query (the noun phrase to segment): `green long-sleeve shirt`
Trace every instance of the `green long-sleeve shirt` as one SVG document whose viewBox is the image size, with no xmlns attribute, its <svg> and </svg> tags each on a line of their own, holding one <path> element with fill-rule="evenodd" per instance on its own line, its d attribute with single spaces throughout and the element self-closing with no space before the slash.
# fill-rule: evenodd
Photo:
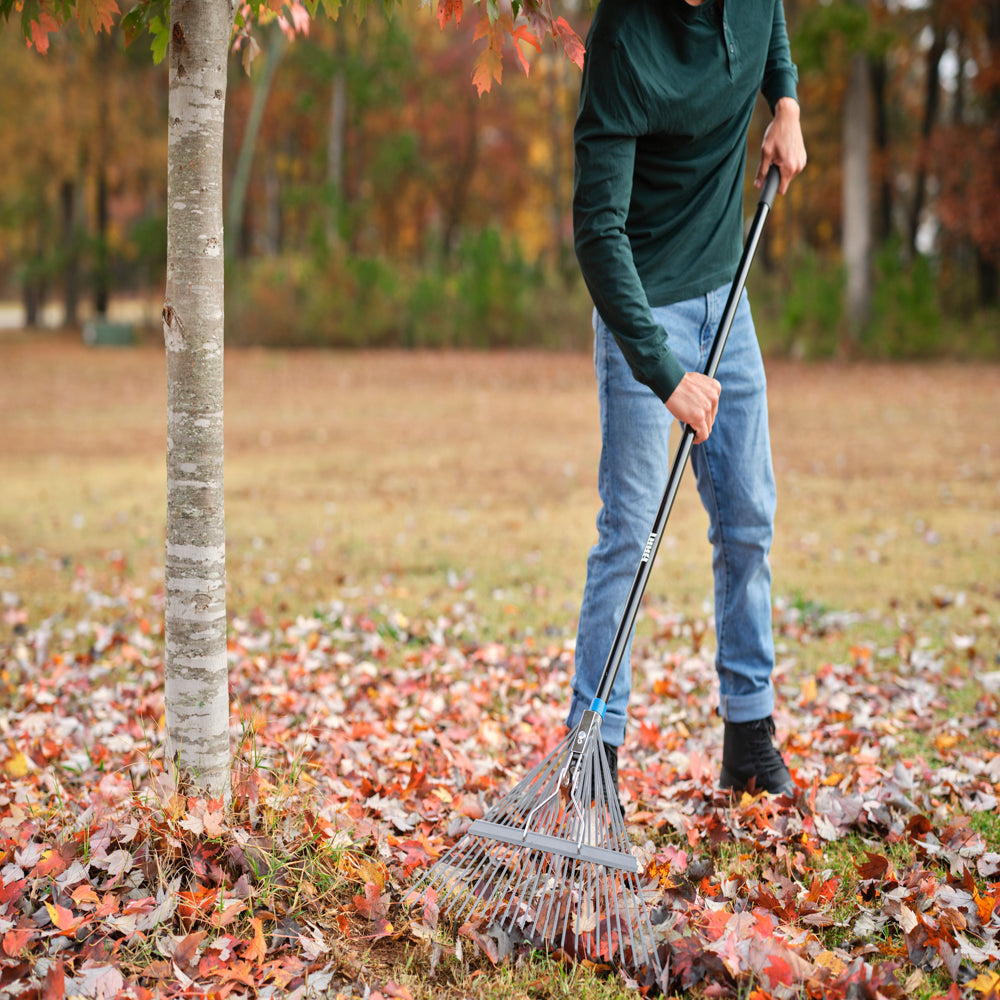
<svg viewBox="0 0 1000 1000">
<path fill-rule="evenodd" d="M 748 128 L 758 92 L 762 92 L 773 111 L 779 98 L 796 96 L 797 72 L 791 60 L 781 0 L 710 0 L 693 7 L 684 0 L 600 0 L 588 35 L 579 111 L 574 133 L 575 155 L 574 225 L 576 254 L 595 306 L 619 344 L 636 378 L 666 401 L 685 372 L 669 348 L 669 334 L 654 320 L 650 309 L 702 294 L 732 279 L 739 259 L 742 241 L 742 199 Z"/>
</svg>

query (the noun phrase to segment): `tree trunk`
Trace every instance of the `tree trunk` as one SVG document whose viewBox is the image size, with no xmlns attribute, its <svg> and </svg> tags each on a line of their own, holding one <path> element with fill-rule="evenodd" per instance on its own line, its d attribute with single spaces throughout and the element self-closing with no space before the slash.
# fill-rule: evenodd
<svg viewBox="0 0 1000 1000">
<path fill-rule="evenodd" d="M 937 115 L 940 96 L 940 63 L 946 49 L 945 34 L 935 26 L 934 36 L 926 58 L 924 107 L 921 125 L 920 141 L 917 152 L 918 162 L 914 185 L 914 198 L 911 206 L 908 230 L 908 243 L 911 256 L 915 257 L 926 197 L 928 166 L 928 145 Z"/>
<path fill-rule="evenodd" d="M 877 153 L 879 188 L 879 202 L 877 220 L 876 238 L 879 245 L 885 244 L 892 235 L 893 195 L 889 127 L 889 112 L 887 99 L 888 69 L 886 56 L 883 54 L 870 61 L 870 66 L 875 114 L 875 141 Z"/>
<path fill-rule="evenodd" d="M 110 297 L 110 278 L 108 262 L 108 239 L 107 235 L 109 216 L 107 174 L 107 159 L 110 142 L 109 103 L 110 72 L 109 68 L 110 36 L 102 32 L 97 39 L 97 59 L 100 72 L 100 88 L 98 102 L 95 210 L 95 243 L 94 312 L 101 317 L 107 316 Z"/>
<path fill-rule="evenodd" d="M 262 66 L 254 79 L 251 105 L 237 160 L 229 195 L 229 209 L 226 219 L 227 240 L 226 253 L 231 257 L 236 256 L 238 247 L 242 245 L 241 234 L 243 230 L 246 201 L 260 130 L 274 78 L 285 51 L 286 45 L 285 37 L 277 25 L 273 25 L 263 47 Z"/>
<path fill-rule="evenodd" d="M 986 309 L 995 308 L 1000 302 L 1000 269 L 995 259 L 988 256 L 979 248 L 977 248 L 976 257 L 978 284 L 978 300 L 980 307 Z"/>
<path fill-rule="evenodd" d="M 346 59 L 342 22 L 338 20 L 334 26 L 336 42 L 335 50 L 337 63 L 331 84 L 326 155 L 326 171 L 327 197 L 325 225 L 327 249 L 332 251 L 341 247 L 341 213 L 344 200 L 345 159 L 348 91 L 345 63 Z"/>
<path fill-rule="evenodd" d="M 169 63 L 167 278 L 163 320 L 167 365 L 167 525 L 165 579 L 165 662 L 166 766 L 173 769 L 179 788 L 218 798 L 229 797 L 229 706 L 226 647 L 225 526 L 223 479 L 223 333 L 224 329 L 223 134 L 228 52 L 235 11 L 232 0 L 172 0 Z"/>
<path fill-rule="evenodd" d="M 871 149 L 870 70 L 868 56 L 863 52 L 857 52 L 852 58 L 844 101 L 843 118 L 843 172 L 842 195 L 843 229 L 842 244 L 847 280 L 846 312 L 849 334 L 853 342 L 869 320 L 872 292 L 871 257 L 871 188 L 870 167 Z"/>
<path fill-rule="evenodd" d="M 63 297 L 64 307 L 63 326 L 68 329 L 77 327 L 79 319 L 79 249 L 77 207 L 77 184 L 71 180 L 63 180 L 60 186 L 60 201 L 62 221 L 63 261 Z"/>
</svg>

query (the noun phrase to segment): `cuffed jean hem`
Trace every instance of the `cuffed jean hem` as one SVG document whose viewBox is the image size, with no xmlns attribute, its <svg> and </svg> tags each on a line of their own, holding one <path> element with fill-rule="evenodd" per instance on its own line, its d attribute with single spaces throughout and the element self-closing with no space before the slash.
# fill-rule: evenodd
<svg viewBox="0 0 1000 1000">
<path fill-rule="evenodd" d="M 618 747 L 624 744 L 627 716 L 609 709 L 603 718 L 601 729 L 602 742 Z M 584 711 L 590 708 L 591 701 L 586 701 L 574 693 L 566 723 L 567 727 L 571 729 L 578 725 Z"/>
<path fill-rule="evenodd" d="M 759 720 L 773 715 L 774 707 L 774 694 L 772 685 L 765 690 L 747 695 L 720 695 L 719 714 L 726 722 L 741 723 Z"/>
</svg>

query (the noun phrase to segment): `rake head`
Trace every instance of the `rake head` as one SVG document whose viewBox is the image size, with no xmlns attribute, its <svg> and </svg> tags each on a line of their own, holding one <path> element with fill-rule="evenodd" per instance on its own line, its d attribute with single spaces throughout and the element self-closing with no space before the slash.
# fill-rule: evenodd
<svg viewBox="0 0 1000 1000">
<path fill-rule="evenodd" d="M 534 768 L 435 864 L 407 897 L 414 903 L 425 897 L 436 899 L 440 916 L 457 924 L 478 914 L 514 938 L 522 937 L 535 945 L 561 949 L 574 958 L 619 965 L 636 975 L 659 977 L 661 971 L 648 910 L 640 883 L 638 862 L 632 854 L 600 734 L 601 715 L 588 710 L 577 728 Z"/>
</svg>

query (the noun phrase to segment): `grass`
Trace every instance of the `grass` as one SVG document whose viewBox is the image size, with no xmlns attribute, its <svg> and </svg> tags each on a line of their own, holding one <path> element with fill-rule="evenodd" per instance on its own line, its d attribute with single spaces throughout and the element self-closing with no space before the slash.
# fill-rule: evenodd
<svg viewBox="0 0 1000 1000">
<path fill-rule="evenodd" d="M 298 607 L 352 588 L 383 592 L 407 612 L 467 581 L 496 629 L 566 622 L 574 615 L 596 511 L 596 412 L 587 357 L 577 355 L 230 352 L 227 361 L 227 508 L 231 607 L 236 611 L 287 604 L 292 580 Z M 951 598 L 950 615 L 961 621 L 979 588 L 995 589 L 1000 467 L 996 397 L 1000 368 L 976 366 L 798 366 L 783 362 L 770 368 L 773 447 L 779 487 L 778 533 L 773 556 L 775 592 L 836 609 L 894 611 L 898 618 Z M 1 457 L 6 479 L 0 500 L 0 545 L 30 556 L 17 570 L 17 589 L 50 615 L 68 600 L 75 565 L 84 558 L 110 580 L 118 573 L 156 586 L 164 524 L 165 387 L 163 358 L 155 348 L 100 353 L 51 335 L 4 344 Z M 682 610 L 699 609 L 711 594 L 705 522 L 689 476 L 681 492 L 651 585 L 651 595 Z"/>
<path fill-rule="evenodd" d="M 597 427 L 589 360 L 584 355 L 228 352 L 226 458 L 230 615 L 282 619 L 344 600 L 414 617 L 464 608 L 476 639 L 572 636 L 596 511 Z M 934 652 L 943 659 L 942 686 L 928 729 L 898 734 L 898 755 L 937 760 L 935 738 L 974 709 L 983 691 L 976 671 L 998 669 L 1000 490 L 1000 367 L 959 365 L 800 365 L 784 362 L 769 366 L 773 446 L 779 493 L 773 588 L 785 627 L 778 635 L 779 656 L 795 653 L 786 697 L 826 664 L 870 657 L 877 671 L 882 649 Z M 0 591 L 30 622 L 64 630 L 91 614 L 114 617 L 116 601 L 161 587 L 164 522 L 165 385 L 162 353 L 154 348 L 94 351 L 63 335 L 4 335 L 0 343 Z M 662 642 L 663 620 L 704 621 L 710 609 L 711 583 L 705 519 L 689 476 L 675 508 L 649 588 L 649 613 L 640 622 L 637 647 Z M 445 997 L 574 997 L 592 1000 L 621 995 L 619 985 L 541 954 L 495 970 L 469 949 L 437 957 L 434 995 Z M 350 845 L 334 856 L 299 842 L 259 855 L 262 875 L 289 913 L 347 900 L 358 889 L 342 866 Z M 871 845 L 854 837 L 831 846 L 820 865 L 841 877 L 837 924 L 820 932 L 831 948 L 849 934 L 859 861 Z M 363 961 L 426 997 L 428 958 L 387 942 L 372 947 Z M 768 860 L 738 847 L 715 858 L 716 867 L 758 878 Z M 293 788 L 299 775 L 272 773 L 247 724 L 246 769 Z M 996 747 L 996 727 L 956 733 L 972 750 Z M 977 813 L 972 827 L 989 842 L 1000 845 L 997 816 Z M 0 680 L 5 693 L 16 700 L 20 669 L 11 665 Z M 912 990 L 917 998 L 943 991 L 932 977 Z M 975 634 L 978 646 L 971 655 L 961 637 Z"/>
</svg>

